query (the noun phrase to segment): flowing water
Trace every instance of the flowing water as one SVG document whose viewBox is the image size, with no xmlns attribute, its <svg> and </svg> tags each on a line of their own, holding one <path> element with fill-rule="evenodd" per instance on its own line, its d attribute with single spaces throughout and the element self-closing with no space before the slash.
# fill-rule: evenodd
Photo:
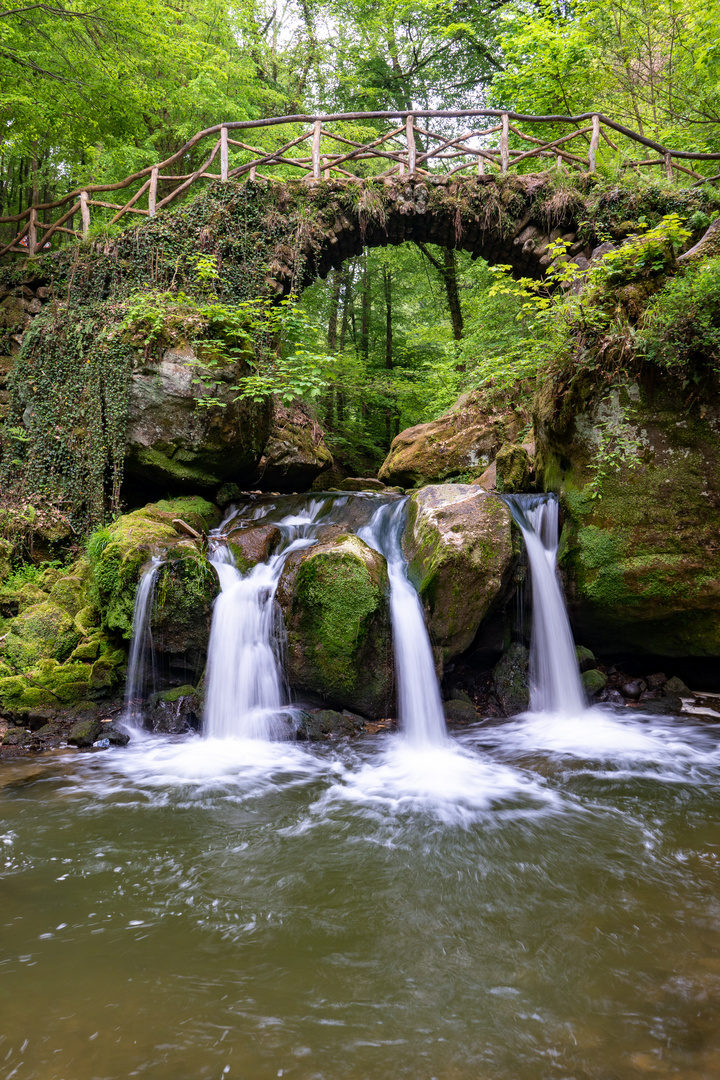
<svg viewBox="0 0 720 1080">
<path fill-rule="evenodd" d="M 154 687 L 154 661 L 151 619 L 157 573 L 162 564 L 162 559 L 154 556 L 141 574 L 135 597 L 132 626 L 133 632 L 129 656 L 126 680 L 124 709 L 122 718 L 125 723 L 133 727 L 142 725 L 143 703 Z"/>
<path fill-rule="evenodd" d="M 439 745 L 446 739 L 446 725 L 430 640 L 425 625 L 422 607 L 416 590 L 408 579 L 406 562 L 400 542 L 405 523 L 405 501 L 387 504 L 378 508 L 369 524 L 359 530 L 357 535 L 386 558 L 390 585 L 391 616 L 397 685 L 398 715 L 402 729 L 408 740 L 416 747 Z"/>
<path fill-rule="evenodd" d="M 290 1078 L 301 1080 L 634 1080 L 647 1077 L 718 1080 L 720 1058 L 720 728 L 597 708 L 579 717 L 543 696 L 543 711 L 437 738 L 432 725 L 411 733 L 308 746 L 258 738 L 255 722 L 284 695 L 269 613 L 278 557 L 351 508 L 358 528 L 395 562 L 401 506 L 335 500 L 258 510 L 282 522 L 282 541 L 263 571 L 241 580 L 254 595 L 248 632 L 231 656 L 241 664 L 254 649 L 266 674 L 234 711 L 217 702 L 218 716 L 230 715 L 234 738 L 135 734 L 129 748 L 78 754 L 62 751 L 3 765 L 0 775 L 0 1080 L 200 1080 Z M 228 601 L 228 626 L 247 602 L 220 534 L 213 557 Z M 405 575 L 390 569 L 399 624 L 413 623 L 396 588 Z M 413 679 L 401 696 L 403 710 L 412 708 Z M 213 648 L 231 647 L 221 634 Z"/>
<path fill-rule="evenodd" d="M 530 665 L 531 712 L 536 713 L 550 713 L 567 718 L 578 717 L 586 708 L 573 639 L 563 595 L 557 574 L 556 563 L 559 540 L 559 508 L 556 495 L 508 495 L 504 498 L 522 532 L 530 566 L 532 586 L 532 625 Z"/>
<path fill-rule="evenodd" d="M 211 738 L 237 737 L 266 739 L 281 736 L 284 730 L 278 718 L 280 710 L 287 704 L 287 692 L 284 686 L 279 644 L 280 617 L 275 608 L 275 594 L 286 559 L 292 552 L 312 545 L 314 528 L 328 514 L 327 500 L 311 500 L 301 513 L 284 515 L 276 522 L 282 538 L 278 549 L 266 562 L 258 564 L 244 577 L 236 567 L 232 552 L 222 535 L 235 514 L 219 527 L 209 558 L 218 573 L 221 591 L 215 603 L 208 653 L 207 693 L 204 721 L 205 734 Z"/>
</svg>

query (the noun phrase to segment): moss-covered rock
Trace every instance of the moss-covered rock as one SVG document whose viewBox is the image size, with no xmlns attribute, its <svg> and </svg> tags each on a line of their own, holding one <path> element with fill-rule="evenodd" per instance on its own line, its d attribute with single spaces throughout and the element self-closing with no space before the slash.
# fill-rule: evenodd
<svg viewBox="0 0 720 1080">
<path fill-rule="evenodd" d="M 480 718 L 472 702 L 458 699 L 452 699 L 444 702 L 443 705 L 444 714 L 447 721 L 456 724 L 464 725 L 477 723 Z"/>
<path fill-rule="evenodd" d="M 81 577 L 74 575 L 60 576 L 50 590 L 50 599 L 60 606 L 73 618 L 87 603 L 87 586 Z"/>
<path fill-rule="evenodd" d="M 333 705 L 354 710 L 371 719 L 387 715 L 393 696 L 393 674 L 387 569 L 384 558 L 354 535 L 345 535 L 316 545 L 304 553 L 298 565 L 292 569 L 291 585 L 278 590 L 278 596 L 283 598 L 287 637 L 288 673 L 291 687 L 319 694 Z"/>
<path fill-rule="evenodd" d="M 102 624 L 104 628 L 129 640 L 132 632 L 132 620 L 136 589 L 142 570 L 152 555 L 164 555 L 178 561 L 186 559 L 194 563 L 187 575 L 177 575 L 185 580 L 196 577 L 196 565 L 200 555 L 196 546 L 183 537 L 183 533 L 172 523 L 176 519 L 183 520 L 197 531 L 205 531 L 219 523 L 219 511 L 214 505 L 201 498 L 189 496 L 172 500 L 164 500 L 122 516 L 110 526 L 92 535 L 88 550 L 97 604 L 102 614 Z M 178 597 L 178 605 L 183 606 L 183 599 Z"/>
<path fill-rule="evenodd" d="M 510 586 L 516 553 L 509 510 L 499 498 L 487 494 L 476 486 L 455 484 L 429 486 L 414 494 L 409 501 L 407 526 L 403 538 L 403 546 L 408 559 L 410 575 L 427 613 L 428 628 L 445 661 L 464 651 L 471 644 L 484 617 Z"/>
<path fill-rule="evenodd" d="M 28 608 L 13 620 L 3 645 L 3 653 L 9 663 L 19 672 L 26 671 L 40 660 L 50 658 L 57 660 L 63 660 L 67 658 L 78 643 L 79 637 L 72 618 L 57 604 L 49 600 L 45 601 Z"/>
<path fill-rule="evenodd" d="M 83 719 L 76 722 L 72 727 L 68 736 L 68 745 L 84 748 L 90 747 L 103 733 L 103 723 L 98 719 Z"/>
<path fill-rule="evenodd" d="M 523 446 L 509 442 L 505 442 L 498 451 L 495 462 L 496 468 L 496 486 L 498 491 L 509 493 L 518 493 L 527 492 L 530 487 L 530 459 L 527 451 Z"/>
<path fill-rule="evenodd" d="M 296 738 L 301 741 L 322 741 L 335 738 L 359 735 L 363 730 L 363 724 L 357 719 L 331 709 L 301 711 L 295 715 L 295 730 Z"/>
<path fill-rule="evenodd" d="M 493 670 L 493 685 L 496 696 L 505 714 L 511 716 L 523 712 L 529 707 L 530 699 L 528 683 L 528 650 L 519 643 L 512 643 Z"/>
<path fill-rule="evenodd" d="M 259 562 L 265 562 L 281 537 L 280 529 L 273 523 L 234 529 L 228 535 L 228 544 L 233 554 L 237 568 L 241 573 L 245 574 Z"/>
<path fill-rule="evenodd" d="M 598 402 L 591 384 L 576 385 L 574 394 L 547 380 L 537 401 L 537 433 L 546 489 L 561 492 L 566 516 L 560 555 L 574 624 L 593 650 L 669 656 L 720 656 L 720 408 L 711 401 L 687 410 L 682 388 L 668 379 L 651 393 L 638 382 L 629 382 Z M 622 437 L 628 452 L 607 457 L 608 434 Z"/>
<path fill-rule="evenodd" d="M 181 734 L 200 728 L 201 700 L 198 691 L 191 684 L 186 684 L 153 695 L 144 710 L 144 723 L 153 732 L 165 734 Z"/>
<path fill-rule="evenodd" d="M 378 474 L 380 480 L 388 484 L 410 488 L 428 484 L 440 483 L 448 478 L 462 476 L 465 480 L 480 476 L 487 468 L 505 441 L 514 441 L 529 422 L 529 411 L 522 407 L 505 406 L 501 408 L 488 402 L 481 391 L 473 391 L 462 396 L 448 413 L 433 422 L 417 425 L 400 433 L 393 441 L 389 453 Z"/>
<path fill-rule="evenodd" d="M 596 694 L 603 690 L 607 683 L 607 677 L 604 673 L 597 669 L 589 669 L 581 673 L 581 680 L 584 690 L 591 696 Z"/>
</svg>

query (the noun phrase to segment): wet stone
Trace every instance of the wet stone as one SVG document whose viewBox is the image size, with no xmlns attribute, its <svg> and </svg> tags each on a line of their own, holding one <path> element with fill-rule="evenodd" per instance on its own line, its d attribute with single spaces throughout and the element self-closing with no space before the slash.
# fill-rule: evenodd
<svg viewBox="0 0 720 1080">
<path fill-rule="evenodd" d="M 621 688 L 621 691 L 625 698 L 628 698 L 632 700 L 637 700 L 646 689 L 646 683 L 642 680 L 636 679 L 638 680 L 630 680 L 624 683 Z"/>
<path fill-rule="evenodd" d="M 647 677 L 646 681 L 649 689 L 652 690 L 658 689 L 666 684 L 668 680 L 666 675 L 662 673 L 657 673 Z"/>
<path fill-rule="evenodd" d="M 469 701 L 454 699 L 443 702 L 443 709 L 445 718 L 448 722 L 465 725 L 477 723 L 480 718 L 473 704 Z"/>
<path fill-rule="evenodd" d="M 87 719 L 78 721 L 73 725 L 68 736 L 68 744 L 80 748 L 91 747 L 96 740 L 100 737 L 104 726 L 100 720 L 96 719 Z"/>
</svg>

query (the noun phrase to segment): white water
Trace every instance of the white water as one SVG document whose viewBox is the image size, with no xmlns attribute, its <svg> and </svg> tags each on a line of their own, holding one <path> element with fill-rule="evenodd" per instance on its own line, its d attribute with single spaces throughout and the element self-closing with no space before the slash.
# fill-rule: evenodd
<svg viewBox="0 0 720 1080">
<path fill-rule="evenodd" d="M 535 496 L 522 495 L 504 497 L 522 532 L 528 555 L 532 581 L 532 630 L 530 660 L 531 708 L 532 713 L 550 713 L 567 718 L 579 716 L 586 708 L 574 643 L 562 590 L 557 575 L 556 562 L 559 539 L 557 499 L 553 496 Z"/>
<path fill-rule="evenodd" d="M 158 557 L 153 557 L 148 567 L 143 571 L 137 587 L 134 605 L 132 628 L 132 636 L 125 692 L 124 709 L 122 719 L 124 723 L 139 727 L 142 723 L 142 703 L 147 694 L 148 658 L 150 662 L 150 670 L 154 675 L 154 663 L 151 621 L 156 575 L 163 561 Z"/>
<path fill-rule="evenodd" d="M 215 602 L 208 652 L 207 693 L 204 730 L 207 738 L 270 739 L 282 735 L 285 730 L 278 715 L 287 701 L 276 630 L 275 593 L 286 559 L 291 552 L 311 545 L 315 542 L 311 534 L 327 504 L 322 500 L 314 500 L 300 515 L 289 515 L 277 523 L 282 535 L 279 550 L 264 563 L 258 563 L 246 577 L 242 576 L 221 533 L 227 522 L 220 526 L 209 557 L 219 577 L 221 592 Z"/>
<path fill-rule="evenodd" d="M 405 506 L 404 500 L 380 506 L 369 524 L 358 531 L 358 536 L 385 557 L 388 569 L 399 719 L 407 740 L 417 748 L 442 745 L 447 738 L 443 708 L 429 636 L 425 625 L 422 607 L 417 592 L 409 580 L 401 543 Z"/>
</svg>

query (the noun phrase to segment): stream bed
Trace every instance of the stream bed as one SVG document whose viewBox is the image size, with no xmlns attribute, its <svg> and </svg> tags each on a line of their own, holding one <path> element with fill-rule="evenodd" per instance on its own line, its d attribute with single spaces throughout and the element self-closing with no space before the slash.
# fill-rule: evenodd
<svg viewBox="0 0 720 1080">
<path fill-rule="evenodd" d="M 523 1080 L 676 1076 L 688 1080 L 720 1076 L 720 735 L 717 728 L 642 716 L 591 710 L 571 721 L 542 714 L 479 725 L 435 747 L 414 747 L 399 734 L 307 747 L 292 743 L 138 735 L 128 748 L 79 755 L 64 751 L 4 765 L 0 780 L 1 860 L 0 1077 L 4 1080 L 222 1079 L 367 1080 L 402 1077 L 425 1080 Z"/>
</svg>

